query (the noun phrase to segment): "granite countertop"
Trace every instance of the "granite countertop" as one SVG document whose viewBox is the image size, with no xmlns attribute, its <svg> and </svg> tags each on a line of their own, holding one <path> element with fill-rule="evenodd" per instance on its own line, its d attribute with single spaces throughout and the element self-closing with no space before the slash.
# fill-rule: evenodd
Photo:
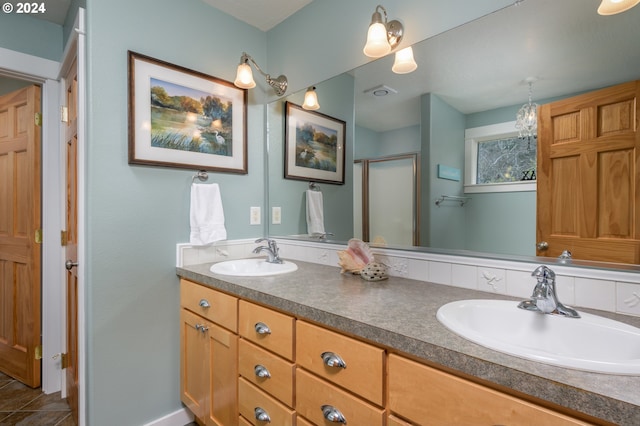
<svg viewBox="0 0 640 426">
<path fill-rule="evenodd" d="M 177 274 L 184 278 L 199 282 L 220 290 L 288 312 L 295 316 L 308 319 L 396 350 L 525 394 L 620 425 L 640 425 L 640 376 L 628 376 L 591 373 L 543 364 L 500 353 L 468 341 L 448 330 L 436 318 L 437 308 L 449 302 L 465 299 L 494 299 L 517 300 L 512 298 L 489 293 L 395 277 L 380 282 L 367 282 L 356 276 L 339 273 L 339 268 L 297 261 L 299 269 L 291 273 L 267 277 L 241 277 L 214 275 L 209 270 L 211 263 L 176 268 Z M 640 318 L 587 309 L 578 310 L 611 318 L 640 327 Z"/>
</svg>

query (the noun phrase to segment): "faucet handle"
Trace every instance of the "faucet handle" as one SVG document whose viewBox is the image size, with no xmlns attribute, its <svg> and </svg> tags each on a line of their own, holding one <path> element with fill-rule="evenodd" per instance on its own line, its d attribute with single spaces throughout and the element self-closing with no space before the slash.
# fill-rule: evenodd
<svg viewBox="0 0 640 426">
<path fill-rule="evenodd" d="M 542 265 L 538 267 L 532 272 L 531 276 L 535 277 L 539 280 L 537 281 L 544 280 L 549 280 L 547 279 L 554 280 L 555 278 L 555 274 L 551 269 L 544 265 Z"/>
</svg>

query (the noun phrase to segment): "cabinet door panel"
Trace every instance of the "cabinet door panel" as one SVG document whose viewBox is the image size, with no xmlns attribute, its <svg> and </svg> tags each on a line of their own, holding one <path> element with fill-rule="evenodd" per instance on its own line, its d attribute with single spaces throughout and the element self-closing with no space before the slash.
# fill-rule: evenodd
<svg viewBox="0 0 640 426">
<path fill-rule="evenodd" d="M 297 367 L 296 376 L 296 409 L 298 413 L 318 425 L 326 425 L 330 424 L 323 415 L 323 406 L 332 406 L 342 414 L 349 425 L 365 425 L 370 426 L 383 425 L 385 410 L 378 408 L 327 382 Z"/>
<path fill-rule="evenodd" d="M 183 279 L 181 281 L 181 306 L 219 325 L 237 333 L 238 299 L 234 297 L 220 292 L 206 286 Z"/>
<path fill-rule="evenodd" d="M 291 426 L 295 425 L 295 412 L 262 391 L 241 377 L 238 382 L 239 384 L 239 400 L 240 414 L 253 425 L 260 426 L 268 424 L 283 426 Z M 256 420 L 256 409 L 262 409 L 265 414 L 269 416 L 270 422 Z"/>
<path fill-rule="evenodd" d="M 237 366 L 238 354 L 238 336 L 218 326 L 211 324 L 207 334 L 207 347 L 209 370 L 209 387 L 208 391 L 209 397 L 207 426 L 230 426 L 238 423 L 237 386 L 238 370 Z"/>
<path fill-rule="evenodd" d="M 243 337 L 293 362 L 294 349 L 293 351 L 294 318 L 260 306 L 245 301 L 241 301 L 239 307 L 239 334 Z M 268 327 L 269 331 L 261 333 L 256 330 L 257 324 L 262 324 Z"/>
<path fill-rule="evenodd" d="M 243 339 L 239 342 L 239 374 L 258 387 L 274 396 L 284 403 L 291 407 L 293 406 L 294 394 L 293 383 L 294 377 L 295 365 Z M 256 374 L 256 367 L 261 367 L 268 371 L 268 377 L 261 377 Z"/>
<path fill-rule="evenodd" d="M 199 330 L 201 326 L 209 327 L 213 325 L 200 317 L 184 309 L 181 309 L 181 366 L 180 370 L 181 390 L 181 400 L 194 415 L 197 418 L 204 419 L 207 406 L 207 383 L 206 379 L 208 374 L 206 335 Z"/>
<path fill-rule="evenodd" d="M 296 356 L 297 364 L 325 379 L 344 387 L 376 404 L 383 406 L 383 369 L 385 353 L 382 349 L 302 321 L 298 321 L 296 333 Z M 338 366 L 328 366 L 323 358 L 323 353 L 327 357 L 328 352 L 339 357 L 345 363 L 346 369 Z"/>
<path fill-rule="evenodd" d="M 458 425 L 534 425 L 557 426 L 584 425 L 588 424 L 536 405 L 468 381 L 407 359 L 391 354 L 389 358 L 389 396 L 388 409 L 418 424 L 437 425 L 447 424 Z"/>
</svg>

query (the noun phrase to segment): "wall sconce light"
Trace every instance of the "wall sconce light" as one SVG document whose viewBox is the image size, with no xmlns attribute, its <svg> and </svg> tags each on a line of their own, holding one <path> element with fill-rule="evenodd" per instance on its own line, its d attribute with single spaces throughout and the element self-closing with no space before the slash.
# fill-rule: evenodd
<svg viewBox="0 0 640 426">
<path fill-rule="evenodd" d="M 316 110 L 320 108 L 318 101 L 317 94 L 314 87 L 309 87 L 306 92 L 304 97 L 304 101 L 302 107 L 303 109 L 308 110 Z"/>
<path fill-rule="evenodd" d="M 640 0 L 603 0 L 597 10 L 598 14 L 603 15 L 611 15 L 621 13 L 630 9 L 640 3 Z"/>
<path fill-rule="evenodd" d="M 367 41 L 363 50 L 364 54 L 369 57 L 376 58 L 382 57 L 390 52 L 398 46 L 403 36 L 404 30 L 402 25 L 398 20 L 387 21 L 387 12 L 383 6 L 378 5 L 372 16 L 371 23 L 368 30 Z M 384 14 L 384 22 L 379 11 L 380 9 Z"/>
<path fill-rule="evenodd" d="M 260 68 L 253 58 L 246 53 L 243 52 L 237 70 L 236 79 L 235 77 L 234 85 L 240 88 L 246 89 L 250 89 L 256 86 L 249 61 L 253 64 L 258 71 L 265 77 L 266 81 L 275 91 L 278 96 L 282 96 L 286 92 L 288 85 L 288 81 L 285 75 L 281 75 L 274 79 L 272 78 Z"/>
<path fill-rule="evenodd" d="M 395 59 L 392 69 L 393 72 L 399 74 L 404 74 L 412 72 L 418 68 L 417 64 L 414 59 L 412 47 L 410 46 L 396 52 Z"/>
</svg>

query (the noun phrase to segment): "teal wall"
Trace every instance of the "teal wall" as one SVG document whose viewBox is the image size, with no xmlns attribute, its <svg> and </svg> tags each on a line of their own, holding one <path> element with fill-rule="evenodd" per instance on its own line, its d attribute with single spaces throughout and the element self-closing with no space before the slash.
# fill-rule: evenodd
<svg viewBox="0 0 640 426">
<path fill-rule="evenodd" d="M 56 61 L 61 59 L 63 51 L 63 31 L 61 26 L 50 22 L 34 18 L 27 15 L 0 13 L 0 47 L 35 56 Z"/>
<path fill-rule="evenodd" d="M 434 94 L 426 94 L 421 97 L 422 108 L 421 113 L 422 121 L 421 190 L 422 194 L 421 205 L 421 245 L 437 248 L 459 248 L 464 247 L 466 226 L 464 208 L 455 203 L 445 203 L 440 206 L 435 206 L 435 200 L 442 195 L 463 196 L 463 182 L 438 178 L 438 165 L 442 164 L 446 166 L 464 170 L 464 136 L 465 116 Z"/>
<path fill-rule="evenodd" d="M 379 133 L 363 127 L 356 126 L 355 137 L 355 158 L 359 159 L 376 158 L 395 155 L 420 152 L 421 148 L 420 139 L 420 126 L 416 125 L 392 130 Z"/>
<path fill-rule="evenodd" d="M 345 185 L 339 185 L 324 183 L 319 184 L 323 194 L 325 231 L 335 234 L 331 238 L 344 241 L 353 237 L 353 184 L 354 132 L 354 81 L 351 75 L 345 73 L 315 86 L 320 105 L 318 112 L 346 122 L 345 139 Z M 308 182 L 283 178 L 284 162 L 284 101 L 287 100 L 298 105 L 302 105 L 304 90 L 282 100 L 270 103 L 268 110 L 269 124 L 269 206 L 280 206 L 282 213 L 282 225 L 273 225 L 269 221 L 269 235 L 307 234 L 305 192 L 308 188 Z"/>
<path fill-rule="evenodd" d="M 86 269 L 87 357 L 87 390 L 88 424 L 92 426 L 141 425 L 179 409 L 179 288 L 175 270 L 175 243 L 189 242 L 189 196 L 193 170 L 128 165 L 127 54 L 130 50 L 224 79 L 233 81 L 241 52 L 249 52 L 259 64 L 265 63 L 265 33 L 213 9 L 200 1 L 180 2 L 172 0 L 113 0 L 88 2 L 88 113 L 86 217 L 87 265 Z M 248 175 L 209 173 L 209 181 L 220 184 L 229 239 L 261 237 L 263 226 L 249 226 L 249 206 L 264 206 L 264 125 L 262 99 L 256 99 L 264 89 L 256 78 L 259 87 L 250 91 L 248 113 Z"/>
</svg>

